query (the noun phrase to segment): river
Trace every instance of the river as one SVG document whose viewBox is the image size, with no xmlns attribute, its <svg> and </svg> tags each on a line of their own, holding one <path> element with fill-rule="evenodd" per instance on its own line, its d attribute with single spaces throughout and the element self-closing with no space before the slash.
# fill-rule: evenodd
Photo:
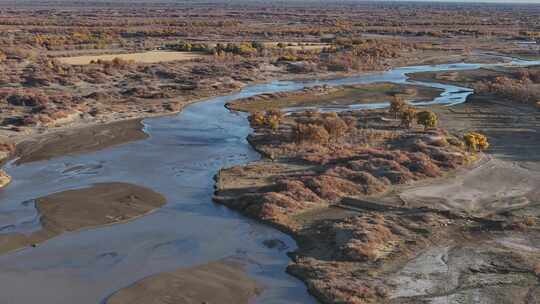
<svg viewBox="0 0 540 304">
<path fill-rule="evenodd" d="M 407 83 L 406 73 L 429 71 L 473 69 L 487 65 L 473 64 L 448 64 L 444 65 L 397 68 L 386 72 L 326 81 L 278 81 L 250 86 L 237 93 L 209 99 L 192 105 L 176 116 L 144 119 L 145 130 L 149 135 L 148 139 L 102 150 L 97 152 L 17 165 L 10 163 L 4 168 L 13 178 L 13 183 L 0 192 L 0 227 L 5 227 L 0 233 L 30 232 L 40 228 L 39 219 L 31 199 L 66 190 L 85 187 L 99 182 L 126 182 L 148 187 L 166 196 L 168 203 L 156 212 L 127 223 L 63 234 L 40 245 L 0 256 L 0 303 L 17 303 L 68 304 L 103 303 L 108 296 L 118 290 L 150 275 L 183 267 L 189 267 L 229 257 L 239 258 L 247 262 L 249 275 L 257 279 L 265 288 L 263 293 L 256 299 L 256 303 L 317 303 L 307 292 L 303 283 L 284 273 L 289 260 L 285 252 L 295 249 L 295 243 L 290 237 L 271 228 L 255 222 L 212 202 L 213 177 L 220 168 L 254 161 L 261 157 L 247 144 L 246 137 L 250 131 L 245 115 L 227 111 L 223 105 L 229 101 L 262 93 L 297 90 L 308 86 L 383 82 Z M 451 105 L 463 102 L 472 90 L 460 87 L 430 83 L 411 82 L 445 89 L 443 95 L 430 103 Z M 271 249 L 264 246 L 263 240 L 280 238 L 287 246 L 287 250 Z M 321 108 L 326 111 L 382 107 L 386 104 L 363 104 L 344 108 Z"/>
</svg>

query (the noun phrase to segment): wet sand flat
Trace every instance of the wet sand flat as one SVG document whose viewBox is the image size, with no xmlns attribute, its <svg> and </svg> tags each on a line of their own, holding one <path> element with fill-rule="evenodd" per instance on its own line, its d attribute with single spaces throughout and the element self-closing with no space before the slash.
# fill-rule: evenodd
<svg viewBox="0 0 540 304">
<path fill-rule="evenodd" d="M 157 274 L 142 280 L 113 294 L 105 303 L 110 304 L 146 304 L 150 303 L 155 304 L 177 303 L 182 304 L 219 303 L 246 303 L 259 293 L 259 288 L 254 280 L 248 277 L 241 266 L 235 263 L 219 261 L 188 269 L 179 269 L 173 272 Z"/>
<path fill-rule="evenodd" d="M 162 195 L 147 188 L 127 183 L 100 183 L 87 188 L 66 191 L 49 195 L 35 200 L 36 208 L 39 212 L 42 229 L 29 235 L 19 234 L 6 234 L 0 236 L 0 253 L 5 253 L 10 251 L 42 242 L 65 232 L 76 231 L 81 229 L 118 223 L 133 219 L 148 213 L 164 205 L 166 201 Z"/>
<path fill-rule="evenodd" d="M 140 119 L 134 119 L 107 124 L 69 129 L 34 138 L 30 140 L 24 141 L 17 146 L 17 154 L 19 158 L 16 162 L 18 165 L 31 162 L 46 160 L 66 155 L 86 153 L 100 150 L 109 147 L 133 141 L 145 139 L 149 136 L 142 130 L 143 126 Z"/>
</svg>

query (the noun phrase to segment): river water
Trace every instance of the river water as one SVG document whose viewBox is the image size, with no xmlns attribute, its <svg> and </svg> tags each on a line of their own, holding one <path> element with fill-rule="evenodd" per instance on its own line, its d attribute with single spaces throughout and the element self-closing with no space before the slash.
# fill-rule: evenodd
<svg viewBox="0 0 540 304">
<path fill-rule="evenodd" d="M 227 111 L 223 105 L 231 100 L 263 93 L 297 90 L 304 87 L 327 84 L 334 85 L 381 82 L 407 83 L 406 73 L 430 71 L 472 69 L 486 66 L 477 64 L 451 64 L 446 65 L 409 67 L 394 69 L 387 72 L 333 80 L 300 82 L 280 81 L 250 86 L 235 94 L 214 98 L 191 105 L 178 115 L 144 120 L 146 132 L 150 135 L 148 139 L 90 153 L 19 165 L 8 164 L 5 169 L 13 178 L 13 183 L 0 193 L 0 233 L 22 232 L 27 233 L 40 228 L 39 220 L 31 199 L 66 190 L 85 187 L 100 182 L 126 182 L 148 187 L 166 196 L 168 203 L 156 212 L 127 223 L 63 234 L 40 245 L 0 256 L 0 303 L 17 303 L 68 304 L 103 303 L 110 294 L 149 275 L 197 265 L 230 257 L 246 260 L 249 275 L 257 279 L 265 288 L 263 293 L 256 299 L 256 303 L 316 303 L 301 282 L 284 272 L 289 260 L 285 252 L 295 249 L 295 243 L 291 238 L 269 227 L 257 223 L 223 207 L 212 203 L 213 177 L 220 168 L 257 160 L 260 156 L 247 144 L 246 137 L 250 131 L 245 115 Z M 454 105 L 463 102 L 472 90 L 459 87 L 439 84 L 412 82 L 444 89 L 444 94 L 430 103 Z M 287 249 L 269 249 L 262 244 L 266 239 L 279 239 L 287 245 Z M 382 107 L 386 104 L 364 104 L 345 108 L 321 108 L 325 111 Z"/>
</svg>

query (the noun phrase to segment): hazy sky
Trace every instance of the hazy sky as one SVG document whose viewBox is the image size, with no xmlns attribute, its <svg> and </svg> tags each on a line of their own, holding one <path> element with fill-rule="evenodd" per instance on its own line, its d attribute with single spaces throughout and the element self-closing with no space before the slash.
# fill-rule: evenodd
<svg viewBox="0 0 540 304">
<path fill-rule="evenodd" d="M 475 3 L 480 2 L 501 3 L 536 3 L 540 4 L 540 0 L 417 0 L 415 1 L 434 2 L 468 2 Z M 406 0 L 396 0 L 399 1 L 408 1 Z"/>
</svg>

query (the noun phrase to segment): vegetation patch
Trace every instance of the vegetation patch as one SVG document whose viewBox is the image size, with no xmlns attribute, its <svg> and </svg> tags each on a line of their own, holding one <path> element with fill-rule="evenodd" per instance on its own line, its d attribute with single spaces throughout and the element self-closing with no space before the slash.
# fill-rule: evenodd
<svg viewBox="0 0 540 304">
<path fill-rule="evenodd" d="M 340 86 L 336 87 L 322 86 L 311 88 L 307 88 L 301 91 L 265 94 L 234 101 L 227 104 L 227 107 L 234 110 L 250 112 L 262 111 L 266 111 L 270 109 L 278 109 L 296 107 L 341 106 L 345 106 L 357 104 L 382 103 L 388 103 L 392 100 L 398 97 L 411 102 L 416 101 L 425 101 L 432 100 L 440 95 L 442 90 L 434 88 L 422 86 L 387 83 L 377 83 L 373 84 Z"/>
</svg>

